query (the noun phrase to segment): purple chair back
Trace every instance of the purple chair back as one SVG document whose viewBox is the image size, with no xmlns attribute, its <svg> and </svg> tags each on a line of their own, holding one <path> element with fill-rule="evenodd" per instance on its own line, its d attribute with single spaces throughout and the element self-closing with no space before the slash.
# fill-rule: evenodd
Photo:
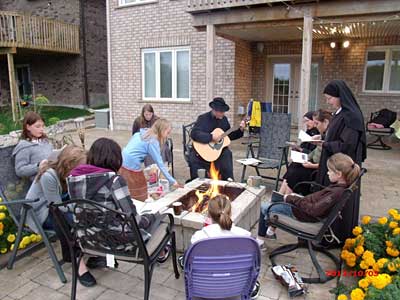
<svg viewBox="0 0 400 300">
<path fill-rule="evenodd" d="M 220 238 L 212 238 L 199 241 L 193 244 L 185 253 L 185 279 L 186 299 L 191 300 L 195 297 L 210 299 L 225 299 L 231 297 L 240 296 L 240 299 L 250 299 L 250 295 L 258 277 L 260 269 L 260 250 L 257 241 L 250 237 L 222 237 Z"/>
</svg>

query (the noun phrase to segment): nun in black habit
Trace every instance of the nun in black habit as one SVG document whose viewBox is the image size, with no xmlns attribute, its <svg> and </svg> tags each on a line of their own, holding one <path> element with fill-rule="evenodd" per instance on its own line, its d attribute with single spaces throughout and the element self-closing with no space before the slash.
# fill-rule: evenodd
<svg viewBox="0 0 400 300">
<path fill-rule="evenodd" d="M 317 182 L 326 186 L 330 184 L 327 172 L 327 161 L 329 157 L 336 153 L 340 152 L 349 155 L 360 167 L 362 162 L 366 159 L 366 138 L 364 120 L 363 115 L 357 102 L 351 90 L 343 80 L 332 80 L 325 88 L 323 92 L 327 102 L 336 110 L 330 123 L 323 143 L 321 156 L 317 178 Z M 350 199 L 349 199 L 341 214 L 343 219 L 338 218 L 332 226 L 333 231 L 342 243 L 352 235 L 352 230 L 358 223 L 359 215 L 360 193 L 360 186 Z"/>
</svg>

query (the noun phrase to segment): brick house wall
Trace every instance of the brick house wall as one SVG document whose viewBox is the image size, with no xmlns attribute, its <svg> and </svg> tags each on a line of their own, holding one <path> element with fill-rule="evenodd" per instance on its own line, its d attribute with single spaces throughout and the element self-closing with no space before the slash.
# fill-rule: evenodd
<svg viewBox="0 0 400 300">
<path fill-rule="evenodd" d="M 80 43 L 81 55 L 76 55 L 42 52 L 31 52 L 18 49 L 14 59 L 14 65 L 29 64 L 31 79 L 35 84 L 36 94 L 42 94 L 49 98 L 51 104 L 64 104 L 76 106 L 85 106 L 84 91 L 83 44 L 82 33 Z M 106 30 L 106 18 L 105 1 L 89 0 L 84 2 L 85 8 L 86 46 L 87 69 L 89 102 L 92 105 L 107 103 L 107 53 Z M 46 0 L 31 1 L 23 0 L 2 0 L 0 4 L 0 10 L 23 12 L 28 12 L 34 15 L 63 21 L 69 23 L 80 25 L 80 0 L 53 0 L 49 6 Z M 5 54 L 0 59 L 0 104 L 10 103 L 10 99 L 7 62 Z"/>
<path fill-rule="evenodd" d="M 365 119 L 369 118 L 371 112 L 377 111 L 383 108 L 386 108 L 397 111 L 400 116 L 400 95 L 378 94 L 364 93 L 363 88 L 364 71 L 366 60 L 366 52 L 369 47 L 378 46 L 383 46 L 400 45 L 400 36 L 392 36 L 392 37 L 368 39 L 356 39 L 350 40 L 350 47 L 346 49 L 335 48 L 331 49 L 328 42 L 324 41 L 313 41 L 313 55 L 321 55 L 323 59 L 321 71 L 322 71 L 320 85 L 319 102 L 322 107 L 327 108 L 322 92 L 324 87 L 330 80 L 337 79 L 342 79 L 346 81 L 353 92 L 363 112 Z M 274 42 L 264 43 L 264 49 L 263 53 L 259 53 L 254 45 L 253 50 L 253 57 L 254 61 L 253 68 L 253 95 L 255 98 L 267 100 L 265 73 L 267 56 L 272 55 L 301 55 L 302 47 L 301 41 L 290 42 Z"/>
<path fill-rule="evenodd" d="M 124 7 L 118 7 L 118 1 L 110 1 L 112 87 L 113 119 L 116 129 L 127 129 L 131 127 L 134 118 L 140 114 L 142 106 L 146 103 L 151 103 L 156 114 L 171 121 L 175 128 L 195 121 L 198 115 L 208 111 L 208 104 L 212 99 L 206 99 L 206 33 L 198 31 L 191 26 L 191 15 L 185 12 L 187 4 L 185 0 L 179 0 L 173 1 L 163 0 L 153 3 Z M 142 101 L 142 81 L 141 50 L 148 48 L 171 47 L 176 46 L 190 46 L 191 68 L 190 89 L 191 97 L 190 102 L 173 103 L 164 101 L 146 102 Z M 227 117 L 232 121 L 234 116 L 235 52 L 235 43 L 217 36 L 215 48 L 215 96 L 222 96 L 231 107 Z"/>
</svg>

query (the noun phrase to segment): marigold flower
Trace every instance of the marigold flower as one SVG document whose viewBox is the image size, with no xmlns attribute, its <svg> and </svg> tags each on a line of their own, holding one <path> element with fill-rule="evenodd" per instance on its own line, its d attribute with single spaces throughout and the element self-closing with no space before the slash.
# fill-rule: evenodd
<svg viewBox="0 0 400 300">
<path fill-rule="evenodd" d="M 385 243 L 387 247 L 393 247 L 393 243 L 390 241 L 386 241 Z"/>
<path fill-rule="evenodd" d="M 371 217 L 367 215 L 365 216 L 363 216 L 362 219 L 362 224 L 366 225 L 370 223 L 371 219 Z"/>
<path fill-rule="evenodd" d="M 10 246 L 10 250 L 11 252 L 14 248 L 14 244 L 11 244 Z"/>
<path fill-rule="evenodd" d="M 394 221 L 392 221 L 389 223 L 389 227 L 393 229 L 398 227 L 398 223 Z"/>
<path fill-rule="evenodd" d="M 380 258 L 377 262 L 377 263 L 379 266 L 379 268 L 383 268 L 388 261 L 388 259 L 386 258 Z"/>
<path fill-rule="evenodd" d="M 1 248 L 0 251 L 1 254 L 4 254 L 8 251 L 7 248 Z"/>
<path fill-rule="evenodd" d="M 366 289 L 369 285 L 369 281 L 365 278 L 361 279 L 358 283 L 359 287 L 364 288 L 362 289 Z"/>
<path fill-rule="evenodd" d="M 363 290 L 359 289 L 361 288 L 357 288 L 353 290 L 352 291 L 350 295 L 351 299 L 352 300 L 363 300 L 365 298 L 365 294 L 364 294 Z"/>
<path fill-rule="evenodd" d="M 385 225 L 387 223 L 388 219 L 386 217 L 382 217 L 378 219 L 378 223 L 382 225 Z"/>
<path fill-rule="evenodd" d="M 369 268 L 369 267 L 368 263 L 364 260 L 363 259 L 360 263 L 360 268 L 365 270 Z"/>
<path fill-rule="evenodd" d="M 389 271 L 394 272 L 396 271 L 396 267 L 394 263 L 393 262 L 389 262 L 391 263 L 388 263 L 388 267 Z"/>
<path fill-rule="evenodd" d="M 345 246 L 344 244 L 343 249 L 350 249 L 355 245 L 355 241 L 357 240 L 349 238 L 345 240 Z"/>
<path fill-rule="evenodd" d="M 36 237 L 36 242 L 38 242 L 42 241 L 42 236 L 39 234 L 37 234 Z"/>
<path fill-rule="evenodd" d="M 350 267 L 354 267 L 356 264 L 355 259 L 354 261 L 352 260 L 348 261 L 350 260 L 346 260 L 346 264 Z"/>
<path fill-rule="evenodd" d="M 8 208 L 4 205 L 0 205 L 0 211 L 6 211 L 7 209 Z"/>
<path fill-rule="evenodd" d="M 400 214 L 397 214 L 393 216 L 394 220 L 396 221 L 400 221 Z"/>
<path fill-rule="evenodd" d="M 390 275 L 386 274 L 378 274 L 377 276 L 373 277 L 372 278 L 372 284 L 375 288 L 379 289 L 383 289 L 384 288 L 389 284 L 391 283 L 391 279 Z"/>
<path fill-rule="evenodd" d="M 11 243 L 13 243 L 14 242 L 16 238 L 14 234 L 9 234 L 7 238 L 7 241 Z"/>
<path fill-rule="evenodd" d="M 4 219 L 5 219 L 6 215 L 5 213 L 1 212 L 0 215 L 0 221 Z"/>
<path fill-rule="evenodd" d="M 361 227 L 360 226 L 356 226 L 352 231 L 353 235 L 357 236 L 360 235 L 363 231 Z"/>
<path fill-rule="evenodd" d="M 376 262 L 374 258 L 368 258 L 365 260 L 367 265 L 369 266 L 373 266 L 375 263 Z"/>
<path fill-rule="evenodd" d="M 396 228 L 392 231 L 393 236 L 394 235 L 396 235 L 400 234 L 400 228 L 398 227 Z"/>
<path fill-rule="evenodd" d="M 393 217 L 398 214 L 398 211 L 397 210 L 392 208 L 393 209 L 390 209 L 388 210 L 388 214 Z"/>
<path fill-rule="evenodd" d="M 364 252 L 364 247 L 362 246 L 357 246 L 354 251 L 356 252 L 354 253 L 358 256 L 361 256 Z"/>
<path fill-rule="evenodd" d="M 344 294 L 340 294 L 337 298 L 337 300 L 348 300 L 348 297 Z"/>
<path fill-rule="evenodd" d="M 374 253 L 371 251 L 370 250 L 366 250 L 363 255 L 362 257 L 363 259 L 374 258 Z"/>
</svg>

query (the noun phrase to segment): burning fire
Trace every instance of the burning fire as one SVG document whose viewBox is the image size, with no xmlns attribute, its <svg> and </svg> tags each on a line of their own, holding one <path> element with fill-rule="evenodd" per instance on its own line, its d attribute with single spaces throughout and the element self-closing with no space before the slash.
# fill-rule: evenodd
<svg viewBox="0 0 400 300">
<path fill-rule="evenodd" d="M 210 176 L 213 181 L 211 183 L 210 187 L 207 191 L 203 192 L 198 190 L 195 193 L 198 199 L 198 201 L 192 206 L 191 211 L 194 212 L 200 207 L 201 209 L 201 213 L 203 213 L 207 211 L 207 206 L 205 205 L 208 200 L 220 194 L 219 189 L 219 187 L 217 183 L 217 180 L 219 180 L 219 172 L 216 168 L 213 162 L 211 162 L 210 171 Z"/>
</svg>

